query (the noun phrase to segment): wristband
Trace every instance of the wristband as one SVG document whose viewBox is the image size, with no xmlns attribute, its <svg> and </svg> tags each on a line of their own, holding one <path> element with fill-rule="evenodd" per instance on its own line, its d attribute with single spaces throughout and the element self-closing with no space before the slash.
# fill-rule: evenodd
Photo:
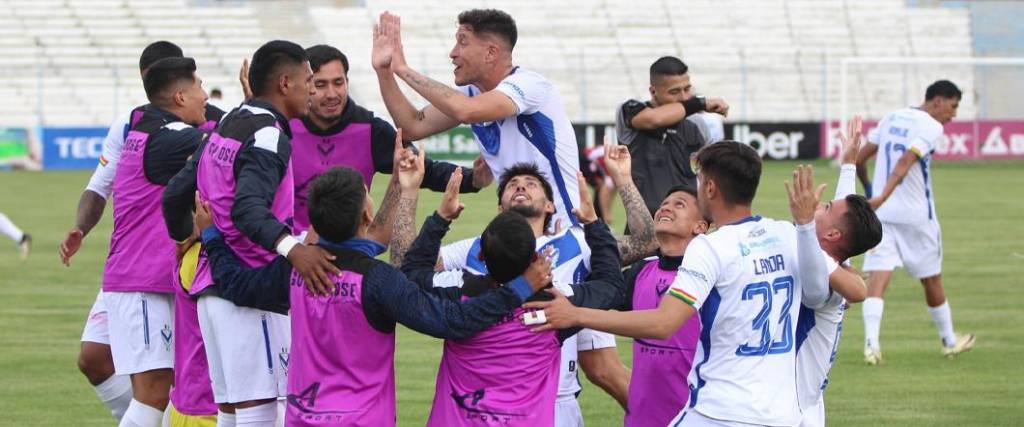
<svg viewBox="0 0 1024 427">
<path fill-rule="evenodd" d="M 278 254 L 287 258 L 288 255 L 292 249 L 296 246 L 302 244 L 299 240 L 294 237 L 289 235 L 284 238 L 278 243 L 276 247 L 276 251 Z"/>
<path fill-rule="evenodd" d="M 705 97 L 699 96 L 694 96 L 687 100 L 680 103 L 684 106 L 685 112 L 685 116 L 689 116 L 696 113 L 705 111 L 707 106 Z"/>
<path fill-rule="evenodd" d="M 539 324 L 543 324 L 547 322 L 546 316 L 544 310 L 537 310 L 539 311 L 526 312 L 521 316 L 522 324 L 526 326 L 530 326 Z"/>
</svg>

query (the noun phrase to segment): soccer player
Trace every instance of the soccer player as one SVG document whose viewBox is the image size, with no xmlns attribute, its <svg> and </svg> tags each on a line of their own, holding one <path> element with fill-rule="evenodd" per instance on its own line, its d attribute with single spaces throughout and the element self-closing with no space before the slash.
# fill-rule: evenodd
<svg viewBox="0 0 1024 427">
<path fill-rule="evenodd" d="M 634 338 L 632 371 L 629 383 L 628 407 L 624 419 L 625 427 L 664 426 L 685 407 L 689 394 L 689 389 L 684 382 L 665 380 L 671 378 L 685 378 L 691 369 L 700 329 L 700 318 L 692 317 L 667 340 Z M 657 258 L 637 261 L 624 274 L 626 282 L 626 293 L 623 305 L 616 308 L 622 311 L 655 309 L 660 299 L 668 290 L 675 276 L 690 241 L 707 231 L 709 223 L 701 214 L 697 204 L 697 191 L 681 184 L 670 189 L 654 214 L 655 234 L 659 247 Z"/>
<path fill-rule="evenodd" d="M 572 226 L 553 235 L 544 234 L 553 216 L 552 190 L 550 183 L 535 164 L 519 164 L 507 169 L 499 182 L 498 196 L 500 212 L 514 211 L 524 215 L 534 232 L 538 253 L 549 247 L 555 248 L 558 254 L 553 270 L 556 282 L 565 284 L 578 283 L 585 279 L 591 267 L 591 249 L 587 244 L 582 227 Z M 618 357 L 614 335 L 583 329 L 574 340 L 563 342 L 561 376 L 555 425 L 565 426 L 582 424 L 582 417 L 576 397 L 581 390 L 575 367 L 579 365 L 590 380 L 610 394 L 625 408 L 628 389 L 629 373 Z M 621 195 L 626 208 L 627 224 L 634 230 L 633 234 L 621 238 L 618 242 L 623 264 L 627 265 L 653 252 L 657 248 L 653 236 L 654 224 L 631 178 L 629 153 L 626 147 L 611 145 L 604 158 L 611 179 Z M 481 237 L 467 239 L 441 247 L 440 258 L 443 270 L 464 270 L 481 275 L 489 273 L 486 267 L 479 259 Z"/>
<path fill-rule="evenodd" d="M 249 80 L 254 97 L 228 114 L 182 170 L 168 185 L 163 198 L 163 213 L 171 237 L 183 247 L 188 247 L 194 238 L 191 212 L 196 191 L 210 203 L 215 224 L 224 234 L 226 243 L 250 266 L 263 265 L 273 259 L 275 252 L 287 256 L 300 274 L 321 284 L 329 282 L 328 273 L 338 272 L 323 249 L 302 245 L 289 230 L 294 204 L 289 119 L 307 114 L 309 98 L 313 91 L 312 74 L 305 51 L 299 45 L 286 41 L 276 40 L 264 44 L 255 52 L 249 71 Z M 236 306 L 219 296 L 206 259 L 200 257 L 190 294 L 198 298 L 199 321 L 207 356 L 215 401 L 220 407 L 218 418 L 230 420 L 233 409 L 237 425 L 271 425 L 277 416 L 276 398 L 283 396 L 289 344 L 288 317 L 277 313 Z M 263 343 L 261 352 L 252 352 L 252 343 Z"/>
<path fill-rule="evenodd" d="M 308 116 L 289 120 L 293 134 L 292 143 L 295 180 L 295 203 L 294 232 L 300 233 L 309 228 L 307 208 L 309 184 L 319 175 L 334 166 L 349 166 L 361 172 L 367 185 L 372 187 L 373 175 L 378 172 L 386 174 L 392 173 L 392 151 L 396 132 L 392 126 L 357 104 L 348 96 L 348 58 L 333 46 L 317 45 L 306 49 L 314 76 L 315 93 L 312 97 Z M 442 191 L 446 188 L 449 176 L 459 166 L 427 159 L 424 186 L 435 191 Z M 474 192 L 490 183 L 490 172 L 484 164 L 479 174 L 468 168 L 463 169 L 463 181 L 460 188 L 461 192 Z"/>
<path fill-rule="evenodd" d="M 246 269 L 226 245 L 216 227 L 204 227 L 203 238 L 222 295 L 240 305 L 288 310 L 290 305 L 293 344 L 288 376 L 287 425 L 395 426 L 396 422 L 394 360 L 396 322 L 431 336 L 452 339 L 463 339 L 504 319 L 530 295 L 550 282 L 550 263 L 542 261 L 517 278 L 511 278 L 506 285 L 464 302 L 439 297 L 430 289 L 409 281 L 398 269 L 373 258 L 387 249 L 372 230 L 373 202 L 358 170 L 337 166 L 315 179 L 310 190 L 310 218 L 320 246 L 335 254 L 335 263 L 343 273 L 333 277 L 326 295 L 312 292 L 313 285 L 304 281 L 283 256 L 258 269 Z M 425 154 L 403 149 L 400 137 L 395 141 L 394 181 L 376 217 L 397 217 L 394 227 L 411 227 L 423 174 Z M 451 175 L 445 201 L 428 222 L 435 221 L 445 227 L 460 211 L 457 195 L 462 170 L 457 170 Z M 426 281 L 432 278 L 436 247 L 427 260 Z M 539 355 L 527 360 L 547 363 Z M 395 211 L 386 212 L 384 207 L 398 205 Z"/>
<path fill-rule="evenodd" d="M 500 424 L 528 426 L 539 425 L 571 426 L 582 425 L 582 417 L 574 397 L 579 390 L 572 369 L 567 373 L 576 389 L 565 396 L 566 378 L 565 360 L 560 360 L 559 354 L 575 359 L 575 354 L 566 352 L 565 342 L 575 342 L 576 329 L 535 335 L 517 321 L 526 311 L 517 308 L 515 315 L 487 330 L 465 339 L 446 341 L 437 380 L 434 402 L 427 426 L 464 426 Z M 572 240 L 551 241 L 546 245 L 538 244 L 535 234 L 538 227 L 522 215 L 523 209 L 506 209 L 492 220 L 474 246 L 478 267 L 465 271 L 447 271 L 419 284 L 434 289 L 454 301 L 474 298 L 482 292 L 523 272 L 539 247 L 544 247 L 539 256 L 551 257 L 553 285 L 569 293 L 574 304 L 599 309 L 606 309 L 620 305 L 624 286 L 616 242 L 605 224 L 598 219 L 588 198 L 582 197 L 580 207 L 573 211 L 584 228 L 585 240 L 581 245 L 593 251 L 587 282 L 572 275 L 573 265 L 579 264 L 580 244 Z M 403 271 L 411 277 L 432 277 L 420 272 L 433 270 L 433 258 L 448 227 L 437 218 L 429 218 L 403 264 Z M 509 177 L 515 168 L 509 170 L 502 180 L 533 179 L 524 186 L 537 187 L 543 180 L 534 174 Z M 506 189 L 517 188 L 513 199 L 524 197 L 523 186 L 507 185 Z M 548 294 L 538 294 L 530 299 L 546 299 Z M 485 270 L 487 277 L 476 275 L 474 270 Z M 538 356 L 541 361 L 530 363 L 530 358 Z"/>
<path fill-rule="evenodd" d="M 819 307 L 828 297 L 826 266 L 815 233 L 814 213 L 823 187 L 814 190 L 810 171 L 800 166 L 794 173 L 794 185 L 786 184 L 796 225 L 752 215 L 750 207 L 760 178 L 761 159 L 753 149 L 736 141 L 724 141 L 703 148 L 697 156 L 699 190 L 698 201 L 702 214 L 719 224 L 716 232 L 696 237 L 690 243 L 670 289 L 655 309 L 613 312 L 575 308 L 559 294 L 554 301 L 529 303 L 525 306 L 544 310 L 548 322 L 535 330 L 572 327 L 586 327 L 638 338 L 667 339 L 699 310 L 702 329 L 695 359 L 699 360 L 690 373 L 691 388 L 688 408 L 675 417 L 672 425 L 714 425 L 731 422 L 765 425 L 795 425 L 801 421 L 795 386 L 794 328 L 800 303 Z"/>
<path fill-rule="evenodd" d="M 384 12 L 374 30 L 372 62 L 377 74 L 383 99 L 392 118 L 410 140 L 416 140 L 448 130 L 460 124 L 470 124 L 484 159 L 495 177 L 503 176 L 506 169 L 523 162 L 537 164 L 554 189 L 555 218 L 567 225 L 576 219 L 568 213 L 579 204 L 576 173 L 579 169 L 578 148 L 573 130 L 558 90 L 540 74 L 513 65 L 512 52 L 517 40 L 517 29 L 513 18 L 503 11 L 474 9 L 459 13 L 455 44 L 449 55 L 454 63 L 455 89 L 413 70 L 406 62 L 402 44 L 399 17 Z M 399 89 L 395 75 L 401 79 L 431 104 L 418 111 Z"/>
<path fill-rule="evenodd" d="M 0 232 L 15 242 L 18 246 L 21 260 L 26 260 L 30 252 L 31 240 L 31 234 L 25 233 L 10 220 L 7 216 L 0 212 Z"/>
<path fill-rule="evenodd" d="M 100 399 L 119 421 L 130 404 L 132 394 L 130 378 L 114 375 L 114 367 L 109 344 L 108 315 L 101 288 L 88 315 L 82 336 L 78 367 L 93 387 Z M 75 225 L 66 235 L 60 246 L 60 257 L 66 266 L 70 266 L 70 260 L 80 248 L 85 237 L 102 217 L 107 199 L 111 194 L 116 166 L 128 129 L 131 111 L 127 111 L 113 122 L 105 139 L 99 163 L 79 200 Z M 139 58 L 140 76 L 144 76 L 151 65 L 160 59 L 183 56 L 182 50 L 175 44 L 165 41 L 158 41 L 145 46 Z M 207 108 L 208 120 L 219 120 L 218 110 Z"/>
<path fill-rule="evenodd" d="M 116 375 L 131 375 L 133 398 L 120 422 L 121 426 L 158 426 L 162 420 L 172 382 L 173 352 L 173 313 L 171 272 L 175 264 L 174 242 L 169 239 L 163 226 L 159 203 L 164 188 L 195 150 L 200 139 L 187 136 L 188 130 L 199 133 L 188 124 L 199 125 L 205 122 L 206 94 L 197 75 L 195 63 L 191 58 L 166 58 L 151 65 L 143 79 L 149 104 L 132 111 L 128 131 L 113 182 L 114 204 L 114 228 L 103 278 L 103 299 L 108 309 L 111 352 Z"/>
<path fill-rule="evenodd" d="M 803 415 L 801 427 L 825 426 L 823 392 L 828 383 L 828 374 L 836 357 L 845 309 L 849 303 L 862 302 L 867 294 L 867 288 L 859 275 L 848 266 L 848 259 L 872 248 L 882 239 L 882 225 L 865 198 L 855 194 L 855 163 L 860 146 L 862 122 L 858 116 L 851 121 L 847 135 L 840 134 L 842 146 L 840 159 L 842 163 L 834 200 L 819 206 L 815 213 L 817 235 L 828 265 L 831 293 L 825 303 L 816 308 L 801 304 L 796 331 L 796 374 L 798 399 Z"/>
<path fill-rule="evenodd" d="M 620 105 L 616 115 L 616 127 L 619 143 L 628 146 L 634 162 L 636 184 L 651 213 L 656 212 L 668 190 L 678 185 L 685 184 L 696 189 L 696 176 L 691 167 L 691 158 L 708 141 L 701 132 L 701 126 L 691 118 L 697 113 L 709 111 L 726 115 L 729 105 L 720 98 L 706 98 L 695 95 L 686 64 L 676 57 L 667 56 L 658 59 L 650 67 L 650 88 L 651 100 L 646 102 L 631 99 Z"/>
<path fill-rule="evenodd" d="M 958 335 L 954 331 L 951 311 L 942 286 L 941 273 L 942 254 L 941 233 L 934 204 L 930 165 L 933 153 L 943 133 L 943 125 L 954 119 L 961 97 L 961 91 L 949 80 L 938 80 L 927 88 L 924 103 L 918 107 L 910 107 L 888 113 L 869 136 L 857 159 L 858 176 L 874 196 L 870 201 L 883 225 L 883 238 L 880 244 L 865 256 L 863 269 L 869 273 L 868 296 L 863 305 L 865 336 L 864 354 L 866 363 L 876 365 L 882 361 L 879 334 L 884 305 L 883 296 L 895 268 L 905 266 L 909 274 L 922 282 L 929 311 L 939 333 L 943 356 L 953 357 L 972 348 L 976 339 L 973 334 Z M 875 163 L 873 183 L 867 180 L 866 162 L 880 151 Z"/>
</svg>

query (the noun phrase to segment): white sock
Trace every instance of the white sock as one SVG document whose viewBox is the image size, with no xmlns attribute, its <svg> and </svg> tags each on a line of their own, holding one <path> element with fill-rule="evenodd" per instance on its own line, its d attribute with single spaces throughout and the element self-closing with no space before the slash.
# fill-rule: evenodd
<svg viewBox="0 0 1024 427">
<path fill-rule="evenodd" d="M 285 425 L 287 406 L 287 400 L 283 399 L 278 399 L 277 404 L 278 410 L 277 420 L 275 424 L 276 427 L 284 427 Z"/>
<path fill-rule="evenodd" d="M 5 235 L 16 243 L 20 243 L 24 236 L 24 234 L 21 229 L 16 226 L 7 216 L 0 212 L 0 233 Z"/>
<path fill-rule="evenodd" d="M 950 308 L 949 308 L 948 300 L 938 307 L 929 307 L 929 311 L 937 329 L 944 346 L 951 347 L 955 345 L 958 340 L 954 331 Z"/>
<path fill-rule="evenodd" d="M 884 307 L 884 300 L 877 297 L 868 297 L 863 302 L 862 309 L 865 331 L 865 346 L 876 350 L 880 350 L 880 343 L 879 339 L 880 329 L 880 325 Z"/>
<path fill-rule="evenodd" d="M 272 402 L 249 408 L 240 408 L 236 409 L 236 426 L 241 427 L 245 426 L 252 427 L 273 427 L 278 413 L 277 401 Z"/>
<path fill-rule="evenodd" d="M 218 410 L 216 427 L 236 427 L 236 415 L 232 413 L 228 413 Z"/>
<path fill-rule="evenodd" d="M 119 421 L 122 419 L 132 400 L 132 390 L 130 378 L 125 375 L 113 375 L 100 384 L 93 387 L 95 392 L 104 405 L 108 407 L 112 415 Z"/>
<path fill-rule="evenodd" d="M 119 425 L 121 427 L 156 427 L 160 426 L 163 416 L 163 411 L 142 403 L 136 400 L 132 399 L 130 404 Z"/>
<path fill-rule="evenodd" d="M 169 402 L 166 408 L 163 413 L 161 424 L 162 427 L 171 427 L 171 422 L 172 404 Z"/>
</svg>

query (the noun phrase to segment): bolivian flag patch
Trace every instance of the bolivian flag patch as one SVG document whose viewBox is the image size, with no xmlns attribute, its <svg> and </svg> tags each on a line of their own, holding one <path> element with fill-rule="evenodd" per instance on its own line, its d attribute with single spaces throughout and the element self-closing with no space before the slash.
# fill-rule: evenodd
<svg viewBox="0 0 1024 427">
<path fill-rule="evenodd" d="M 696 303 L 696 298 L 682 290 L 675 288 L 671 288 L 669 293 L 673 296 L 694 307 Z"/>
<path fill-rule="evenodd" d="M 105 167 L 109 162 L 105 157 L 105 156 L 100 155 L 99 160 L 100 165 Z"/>
</svg>

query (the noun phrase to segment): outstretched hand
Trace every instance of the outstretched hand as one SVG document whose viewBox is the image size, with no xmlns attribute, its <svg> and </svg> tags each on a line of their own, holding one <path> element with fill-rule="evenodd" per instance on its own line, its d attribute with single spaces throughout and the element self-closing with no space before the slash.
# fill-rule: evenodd
<svg viewBox="0 0 1024 427">
<path fill-rule="evenodd" d="M 409 148 L 405 148 L 402 139 L 402 131 L 400 127 L 397 132 L 395 141 L 393 173 L 398 177 L 400 187 L 402 190 L 415 191 L 419 188 L 424 178 L 425 170 L 425 148 L 421 143 L 418 149 Z"/>
<path fill-rule="evenodd" d="M 848 128 L 845 134 L 840 132 L 839 137 L 841 144 L 840 160 L 841 164 L 855 164 L 861 144 L 863 123 L 861 116 L 857 115 L 848 123 Z"/>
<path fill-rule="evenodd" d="M 449 222 L 458 218 L 461 213 L 465 208 L 464 204 L 459 201 L 459 190 L 463 176 L 461 168 L 456 168 L 451 175 L 445 191 L 442 197 L 441 203 L 437 211 L 440 216 Z"/>
<path fill-rule="evenodd" d="M 795 223 L 801 225 L 809 223 L 814 220 L 814 214 L 820 202 L 823 193 L 827 184 L 821 184 L 815 191 L 813 180 L 813 167 L 809 165 L 798 165 L 793 172 L 793 181 L 792 186 L 788 180 L 784 182 L 790 203 L 790 207 Z"/>
<path fill-rule="evenodd" d="M 632 159 L 628 147 L 623 145 L 611 144 L 606 139 L 604 159 L 605 166 L 616 187 L 619 187 L 632 178 L 631 169 Z"/>
<path fill-rule="evenodd" d="M 373 47 L 371 57 L 371 61 L 375 70 L 382 71 L 390 69 L 392 72 L 396 72 L 406 65 L 401 37 L 401 26 L 400 17 L 386 11 L 380 15 L 379 22 L 374 26 L 373 39 Z"/>
</svg>

